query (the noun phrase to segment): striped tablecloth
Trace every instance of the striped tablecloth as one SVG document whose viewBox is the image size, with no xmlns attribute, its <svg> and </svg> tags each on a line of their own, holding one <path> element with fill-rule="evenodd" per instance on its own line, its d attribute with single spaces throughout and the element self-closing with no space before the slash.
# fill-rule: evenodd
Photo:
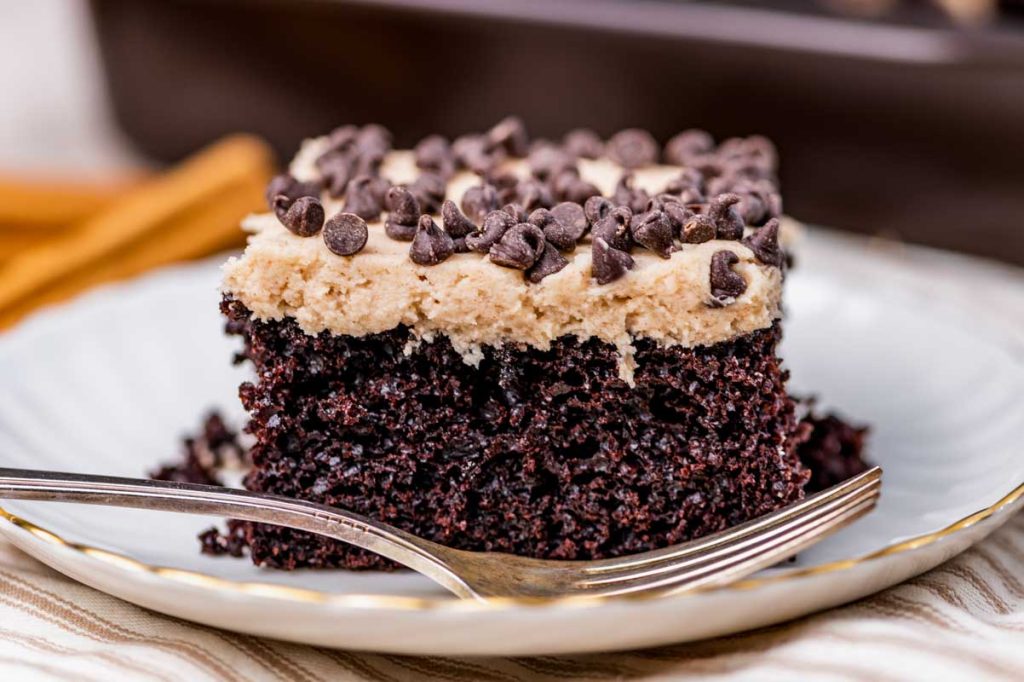
<svg viewBox="0 0 1024 682">
<path fill-rule="evenodd" d="M 419 658 L 334 651 L 272 641 L 220 631 L 155 614 L 87 588 L 51 570 L 0 540 L 0 680 L 74 680 L 78 681 L 139 680 L 395 680 L 422 679 L 453 680 L 677 679 L 780 680 L 806 679 L 849 680 L 1024 680 L 1024 514 L 1020 514 L 974 549 L 919 578 L 852 605 L 773 628 L 700 643 L 615 654 L 505 659 Z"/>
</svg>

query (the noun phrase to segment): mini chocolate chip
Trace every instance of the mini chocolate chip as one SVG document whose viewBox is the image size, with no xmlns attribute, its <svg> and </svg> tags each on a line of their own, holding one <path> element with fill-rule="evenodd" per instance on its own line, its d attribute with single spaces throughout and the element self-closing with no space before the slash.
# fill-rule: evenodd
<svg viewBox="0 0 1024 682">
<path fill-rule="evenodd" d="M 414 148 L 414 155 L 417 167 L 434 172 L 444 178 L 449 178 L 454 174 L 455 166 L 455 156 L 447 139 L 439 135 L 431 135 L 420 141 Z"/>
<path fill-rule="evenodd" d="M 390 214 L 388 218 L 400 225 L 416 225 L 421 212 L 418 200 L 405 186 L 393 186 L 386 192 L 384 203 Z"/>
<path fill-rule="evenodd" d="M 363 175 L 354 178 L 350 181 L 345 193 L 344 213 L 353 213 L 366 220 L 375 220 L 379 217 L 382 210 L 383 196 L 387 190 L 381 191 L 380 179 L 367 175 Z"/>
<path fill-rule="evenodd" d="M 331 252 L 341 256 L 350 256 L 356 254 L 365 247 L 368 237 L 368 229 L 365 220 L 356 214 L 343 212 L 334 216 L 324 225 L 323 238 L 326 246 Z"/>
<path fill-rule="evenodd" d="M 508 203 L 501 208 L 501 211 L 505 212 L 513 219 L 515 223 L 521 223 L 526 222 L 528 218 L 528 214 L 522 205 L 515 203 Z"/>
<path fill-rule="evenodd" d="M 779 220 L 773 217 L 762 227 L 757 229 L 749 236 L 743 239 L 742 243 L 751 249 L 757 259 L 764 264 L 781 267 L 784 257 L 779 245 Z"/>
<path fill-rule="evenodd" d="M 763 172 L 770 172 L 775 168 L 777 161 L 777 154 L 774 144 L 764 136 L 754 135 L 744 138 L 736 137 L 725 140 L 720 144 L 717 153 L 720 159 L 726 162 L 742 159 Z"/>
<path fill-rule="evenodd" d="M 454 238 L 464 237 L 474 232 L 478 229 L 476 224 L 470 220 L 462 213 L 454 202 L 455 201 L 447 200 L 442 205 L 441 212 L 444 228 L 447 233 Z"/>
<path fill-rule="evenodd" d="M 710 134 L 705 131 L 696 129 L 690 129 L 677 134 L 668 141 L 665 147 L 663 155 L 666 162 L 677 165 L 689 165 L 693 158 L 711 153 L 714 149 L 714 141 Z"/>
<path fill-rule="evenodd" d="M 452 150 L 459 165 L 479 174 L 484 174 L 504 160 L 504 150 L 500 148 L 489 149 L 487 139 L 480 135 L 465 135 L 456 139 L 452 146 Z"/>
<path fill-rule="evenodd" d="M 550 178 L 566 170 L 576 168 L 576 157 L 564 149 L 549 142 L 544 141 L 533 145 L 527 158 L 527 163 L 533 175 L 542 180 Z"/>
<path fill-rule="evenodd" d="M 500 147 L 511 156 L 518 157 L 524 157 L 528 154 L 529 140 L 525 125 L 521 119 L 515 116 L 509 116 L 502 120 L 488 131 L 487 138 L 491 147 Z"/>
<path fill-rule="evenodd" d="M 424 172 L 419 175 L 415 181 L 408 186 L 409 191 L 415 196 L 420 206 L 420 210 L 425 213 L 436 214 L 439 210 L 447 190 L 447 184 L 444 178 L 434 172 Z"/>
<path fill-rule="evenodd" d="M 735 206 L 741 198 L 736 194 L 726 193 L 713 198 L 708 209 L 708 216 L 714 221 L 716 228 L 717 239 L 738 240 L 742 238 L 744 230 L 744 223 Z"/>
<path fill-rule="evenodd" d="M 716 234 L 716 230 L 714 222 L 709 216 L 702 214 L 696 214 L 689 218 L 683 225 L 681 236 L 681 242 L 694 244 L 701 243 L 713 240 Z"/>
<path fill-rule="evenodd" d="M 471 252 L 471 250 L 466 242 L 466 237 L 457 237 L 453 239 L 453 245 L 454 253 L 458 254 Z"/>
<path fill-rule="evenodd" d="M 609 283 L 622 277 L 634 266 L 634 261 L 628 253 L 611 247 L 605 239 L 596 236 L 592 245 L 592 264 L 591 273 L 593 278 L 601 285 Z"/>
<path fill-rule="evenodd" d="M 549 187 L 545 184 L 535 179 L 524 179 L 517 184 L 516 191 L 516 196 L 514 202 L 522 207 L 528 213 L 537 208 L 548 208 L 554 204 L 553 198 Z"/>
<path fill-rule="evenodd" d="M 669 258 L 673 250 L 674 229 L 671 222 L 666 214 L 659 210 L 653 210 L 634 217 L 631 222 L 631 232 L 634 241 L 664 258 Z"/>
<path fill-rule="evenodd" d="M 612 202 L 619 206 L 625 206 L 635 213 L 643 212 L 649 200 L 649 195 L 645 190 L 634 187 L 634 175 L 630 171 L 621 175 L 612 196 Z"/>
<path fill-rule="evenodd" d="M 613 210 L 614 206 L 606 197 L 596 195 L 586 200 L 584 204 L 584 212 L 590 224 L 593 225 L 606 216 Z"/>
<path fill-rule="evenodd" d="M 592 183 L 578 178 L 575 182 L 571 183 L 564 193 L 561 197 L 562 200 L 576 203 L 581 205 L 590 198 L 601 194 L 600 189 Z"/>
<path fill-rule="evenodd" d="M 663 203 L 662 209 L 672 224 L 673 230 L 676 235 L 681 237 L 685 225 L 694 213 L 684 205 L 680 203 L 672 202 Z"/>
<path fill-rule="evenodd" d="M 356 137 L 356 147 L 361 155 L 367 156 L 382 157 L 391 150 L 392 144 L 392 135 L 386 128 L 378 124 L 367 124 L 360 129 Z"/>
<path fill-rule="evenodd" d="M 306 196 L 293 200 L 284 195 L 278 195 L 275 199 L 274 208 L 279 221 L 290 231 L 299 236 L 308 237 L 314 236 L 323 227 L 325 216 L 324 208 L 318 198 Z"/>
<path fill-rule="evenodd" d="M 575 244 L 586 232 L 590 225 L 583 208 L 578 203 L 566 201 L 558 204 L 551 209 L 551 213 L 561 226 L 559 231 L 563 242 L 567 244 L 566 249 L 571 250 Z M 568 245 L 570 238 L 573 245 Z"/>
<path fill-rule="evenodd" d="M 327 136 L 327 151 L 349 152 L 355 149 L 359 132 L 359 128 L 354 125 L 345 125 L 334 129 Z"/>
<path fill-rule="evenodd" d="M 617 207 L 593 225 L 592 230 L 594 237 L 603 239 L 611 248 L 626 252 L 630 251 L 633 245 L 630 227 L 632 212 L 626 207 Z"/>
<path fill-rule="evenodd" d="M 489 249 L 489 259 L 494 263 L 500 266 L 522 270 L 526 270 L 536 262 L 544 251 L 545 241 L 543 232 L 536 226 L 529 223 L 519 223 L 508 229 L 499 241 Z"/>
<path fill-rule="evenodd" d="M 342 151 L 329 151 L 317 159 L 315 163 L 324 180 L 326 190 L 331 197 L 338 197 L 342 195 L 354 174 L 357 163 L 357 158 L 353 153 Z"/>
<path fill-rule="evenodd" d="M 420 216 L 416 233 L 409 251 L 410 259 L 418 265 L 430 266 L 438 264 L 450 257 L 454 252 L 454 243 L 451 237 L 436 224 L 430 215 L 425 214 Z"/>
<path fill-rule="evenodd" d="M 503 210 L 496 210 L 487 214 L 482 222 L 482 227 L 478 231 L 466 236 L 465 241 L 468 248 L 479 253 L 487 253 L 492 246 L 497 243 L 509 228 L 515 224 L 515 219 Z"/>
<path fill-rule="evenodd" d="M 382 166 L 385 154 L 374 151 L 367 151 L 369 152 L 359 153 L 356 157 L 356 161 L 353 172 L 353 177 L 363 175 L 378 177 Z"/>
<path fill-rule="evenodd" d="M 742 186 L 735 191 L 740 196 L 740 200 L 737 206 L 737 210 L 745 224 L 754 225 L 758 225 L 762 224 L 766 216 L 768 208 L 760 196 L 756 192 L 745 191 Z"/>
<path fill-rule="evenodd" d="M 710 285 L 713 301 L 712 305 L 716 307 L 727 305 L 746 290 L 747 286 L 746 282 L 742 276 L 732 270 L 731 266 L 740 261 L 738 257 L 732 250 L 719 250 L 712 255 L 710 267 Z"/>
<path fill-rule="evenodd" d="M 696 169 L 692 168 L 683 168 L 679 175 L 669 181 L 666 185 L 664 192 L 679 195 L 688 190 L 701 194 L 704 186 L 704 178 L 702 173 Z"/>
<path fill-rule="evenodd" d="M 577 237 L 573 237 L 571 233 L 571 227 L 563 226 L 552 212 L 547 209 L 541 208 L 532 212 L 529 217 L 529 223 L 534 225 L 541 229 L 547 241 L 560 250 L 571 250 L 575 248 Z"/>
<path fill-rule="evenodd" d="M 573 130 L 566 134 L 563 140 L 563 145 L 567 152 L 573 155 L 581 158 L 596 159 L 600 157 L 604 154 L 604 146 L 600 137 L 592 130 L 580 128 Z"/>
<path fill-rule="evenodd" d="M 545 278 L 562 270 L 568 265 L 568 260 L 560 254 L 556 248 L 547 242 L 544 247 L 542 254 L 537 260 L 525 273 L 527 280 L 535 284 L 540 282 Z"/>
<path fill-rule="evenodd" d="M 498 190 L 491 184 L 482 184 L 468 188 L 464 193 L 461 199 L 461 209 L 472 222 L 479 223 L 487 213 L 497 209 L 499 205 Z"/>
<path fill-rule="evenodd" d="M 323 183 L 317 180 L 303 182 L 298 180 L 288 173 L 276 175 L 268 184 L 265 195 L 270 209 L 274 210 L 274 200 L 279 195 L 284 195 L 293 201 L 303 196 L 309 196 L 319 198 Z"/>
<path fill-rule="evenodd" d="M 626 129 L 615 134 L 607 142 L 605 150 L 609 158 L 624 167 L 630 169 L 652 164 L 656 162 L 658 157 L 658 145 L 652 136 L 647 131 L 640 129 Z"/>
</svg>

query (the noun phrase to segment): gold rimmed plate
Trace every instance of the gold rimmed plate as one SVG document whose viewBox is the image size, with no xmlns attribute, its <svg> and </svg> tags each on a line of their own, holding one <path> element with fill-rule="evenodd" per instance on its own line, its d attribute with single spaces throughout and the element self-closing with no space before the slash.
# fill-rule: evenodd
<svg viewBox="0 0 1024 682">
<path fill-rule="evenodd" d="M 669 597 L 458 602 L 416 575 L 318 571 L 278 572 L 258 569 L 246 561 L 199 555 L 196 533 L 218 520 L 139 511 L 8 501 L 0 518 L 0 531 L 28 553 L 84 583 L 155 610 L 215 626 L 313 644 L 401 653 L 515 655 L 611 650 L 698 639 L 770 624 L 856 599 L 929 569 L 978 541 L 1024 504 L 1024 340 L 1007 322 L 1007 310 L 1024 304 L 1020 272 L 917 249 L 881 250 L 865 242 L 812 231 L 787 282 L 786 356 L 796 393 L 814 393 L 849 416 L 872 425 L 871 457 L 887 471 L 883 498 L 873 514 L 804 553 L 792 565 L 763 572 L 729 589 Z M 100 291 L 43 313 L 0 338 L 0 465 L 137 476 L 175 454 L 178 440 L 212 406 L 242 420 L 235 394 L 246 372 L 229 364 L 235 343 L 223 337 L 217 310 L 217 264 L 205 263 L 169 270 Z"/>
</svg>

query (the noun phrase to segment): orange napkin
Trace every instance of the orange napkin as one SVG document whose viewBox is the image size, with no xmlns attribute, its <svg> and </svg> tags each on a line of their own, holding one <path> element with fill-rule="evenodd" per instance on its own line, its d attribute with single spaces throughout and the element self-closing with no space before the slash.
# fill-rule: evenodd
<svg viewBox="0 0 1024 682">
<path fill-rule="evenodd" d="M 94 285 L 126 278 L 172 262 L 198 258 L 244 244 L 244 235 L 238 226 L 242 217 L 264 206 L 263 191 L 274 170 L 272 153 L 264 142 L 249 136 L 234 136 L 222 140 L 162 174 L 132 184 L 114 183 L 90 187 L 59 185 L 48 187 L 27 187 L 22 183 L 0 184 L 0 329 L 10 326 L 40 305 L 64 300 Z"/>
</svg>

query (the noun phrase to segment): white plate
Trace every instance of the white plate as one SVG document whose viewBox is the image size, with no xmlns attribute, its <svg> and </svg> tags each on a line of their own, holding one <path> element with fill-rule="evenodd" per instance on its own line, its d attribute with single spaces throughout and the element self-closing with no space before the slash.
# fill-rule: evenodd
<svg viewBox="0 0 1024 682">
<path fill-rule="evenodd" d="M 224 628 L 311 644 L 401 653 L 517 655 L 613 650 L 691 640 L 767 625 L 856 599 L 923 572 L 968 547 L 1006 520 L 1024 499 L 1024 340 L 1006 321 L 1024 308 L 1020 273 L 917 249 L 882 253 L 857 241 L 814 232 L 803 247 L 799 264 L 787 283 L 786 355 L 796 392 L 813 391 L 851 417 L 871 424 L 870 457 L 885 469 L 882 501 L 872 515 L 801 555 L 793 565 L 765 572 L 734 588 L 677 597 L 588 600 L 458 602 L 416 575 L 308 571 L 288 573 L 256 569 L 248 561 L 200 556 L 195 534 L 214 519 L 48 503 L 8 502 L 0 530 L 19 547 L 57 569 L 96 588 L 160 612 Z M 39 315 L 0 338 L 0 465 L 137 476 L 175 455 L 179 436 L 196 426 L 202 413 L 214 405 L 241 420 L 235 392 L 246 371 L 229 365 L 236 341 L 223 338 L 217 307 L 217 265 L 208 263 L 167 270 L 134 282 L 104 289 Z"/>
</svg>

